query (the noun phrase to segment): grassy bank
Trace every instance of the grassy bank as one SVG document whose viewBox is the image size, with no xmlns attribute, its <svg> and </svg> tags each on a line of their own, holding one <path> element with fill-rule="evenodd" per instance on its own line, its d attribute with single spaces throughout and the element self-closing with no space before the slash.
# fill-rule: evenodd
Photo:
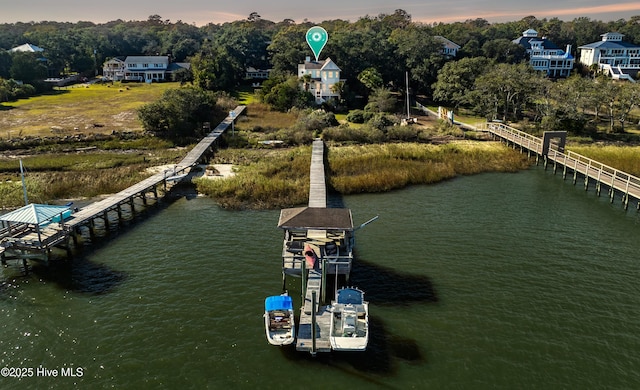
<svg viewBox="0 0 640 390">
<path fill-rule="evenodd" d="M 417 184 L 429 184 L 458 176 L 486 172 L 513 172 L 527 167 L 530 163 L 525 156 L 498 143 L 460 141 L 442 145 L 422 144 L 390 144 L 363 146 L 353 146 L 330 149 L 329 156 L 330 174 L 329 181 L 333 188 L 339 192 L 345 194 L 364 192 L 378 192 L 391 190 Z"/>
<path fill-rule="evenodd" d="M 230 163 L 237 166 L 236 176 L 222 180 L 213 180 L 202 178 L 195 181 L 198 192 L 202 193 L 214 198 L 223 207 L 235 209 L 250 208 L 256 209 L 275 208 L 306 203 L 308 199 L 309 185 L 309 174 L 311 151 L 311 147 L 299 147 L 291 149 L 272 150 L 248 149 L 226 149 L 219 152 L 213 162 L 218 163 Z"/>
<path fill-rule="evenodd" d="M 59 199 L 88 198 L 120 191 L 151 175 L 146 169 L 150 167 L 177 162 L 185 153 L 181 150 L 172 149 L 167 150 L 144 151 L 80 153 L 68 154 L 53 154 L 26 156 L 22 159 L 26 172 L 25 179 L 29 201 L 35 203 L 53 203 Z M 18 159 L 1 158 L 0 163 L 0 208 L 15 208 L 24 204 L 22 187 Z"/>
<path fill-rule="evenodd" d="M 158 100 L 166 89 L 179 87 L 179 83 L 156 83 L 148 84 L 130 83 L 124 84 L 110 84 L 76 85 L 71 87 L 58 89 L 52 93 L 0 104 L 0 135 L 3 139 L 28 136 L 68 135 L 86 132 L 107 133 L 114 131 L 138 131 L 142 129 L 137 116 L 137 110 L 140 106 Z"/>
<path fill-rule="evenodd" d="M 524 155 L 497 143 L 460 142 L 444 145 L 419 144 L 415 143 L 351 146 L 331 146 L 328 153 L 329 169 L 329 185 L 342 194 L 366 192 L 378 192 L 401 188 L 410 185 L 432 183 L 462 175 L 493 171 L 511 172 L 526 168 L 530 163 Z M 267 151 L 251 150 L 222 150 L 214 161 L 218 163 L 232 163 L 238 165 L 236 176 L 223 180 L 198 179 L 196 183 L 198 191 L 214 198 L 225 208 L 282 208 L 308 203 L 309 179 L 311 148 L 306 146 L 292 149 Z"/>
<path fill-rule="evenodd" d="M 603 164 L 608 165 L 617 169 L 636 176 L 640 176 L 640 146 L 634 146 L 590 145 L 581 145 L 579 146 L 569 146 L 568 149 L 574 152 L 597 161 Z"/>
</svg>

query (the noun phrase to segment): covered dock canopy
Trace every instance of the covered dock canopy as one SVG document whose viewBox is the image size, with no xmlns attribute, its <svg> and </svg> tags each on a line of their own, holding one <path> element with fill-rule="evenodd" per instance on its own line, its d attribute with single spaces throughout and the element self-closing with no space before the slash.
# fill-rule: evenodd
<svg viewBox="0 0 640 390">
<path fill-rule="evenodd" d="M 347 230 L 353 230 L 353 223 L 351 209 L 341 208 L 302 207 L 298 208 L 290 208 L 281 210 L 278 226 L 279 228 L 288 229 Z"/>
<path fill-rule="evenodd" d="M 62 216 L 67 210 L 71 210 L 69 206 L 48 205 L 38 204 L 29 204 L 18 209 L 0 216 L 0 221 L 6 222 L 21 223 L 32 225 L 38 225 L 49 222 Z"/>
</svg>

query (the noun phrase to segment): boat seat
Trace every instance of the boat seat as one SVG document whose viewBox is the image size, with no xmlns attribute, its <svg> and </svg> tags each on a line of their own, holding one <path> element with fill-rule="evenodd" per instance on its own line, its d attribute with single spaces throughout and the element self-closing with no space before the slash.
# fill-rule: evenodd
<svg viewBox="0 0 640 390">
<path fill-rule="evenodd" d="M 325 253 L 327 257 L 336 257 L 338 254 L 338 249 L 337 245 L 333 242 L 330 242 L 326 244 L 324 248 L 325 249 Z"/>
<path fill-rule="evenodd" d="M 287 251 L 291 253 L 297 254 L 302 253 L 304 246 L 304 241 L 296 240 L 292 240 L 294 241 L 288 241 L 287 244 Z"/>
<path fill-rule="evenodd" d="M 346 334 L 351 334 L 355 332 L 356 328 L 356 319 L 355 317 L 351 315 L 347 315 L 344 319 L 343 326 L 343 333 Z"/>
</svg>

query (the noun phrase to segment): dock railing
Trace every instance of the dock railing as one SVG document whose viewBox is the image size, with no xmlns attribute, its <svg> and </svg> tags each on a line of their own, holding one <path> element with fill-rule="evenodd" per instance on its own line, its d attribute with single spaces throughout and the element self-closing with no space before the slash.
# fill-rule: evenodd
<svg viewBox="0 0 640 390">
<path fill-rule="evenodd" d="M 554 162 L 554 171 L 558 164 L 564 167 L 564 177 L 568 169 L 574 171 L 574 185 L 579 173 L 585 177 L 585 189 L 587 189 L 590 178 L 596 182 L 596 192 L 600 194 L 600 185 L 603 184 L 609 187 L 612 202 L 616 190 L 623 194 L 623 202 L 626 209 L 631 196 L 638 200 L 638 207 L 640 211 L 640 178 L 582 155 L 571 151 L 560 152 L 552 143 L 545 157 L 547 161 Z M 486 131 L 514 144 L 540 155 L 543 153 L 543 140 L 539 138 L 499 122 L 488 122 L 476 127 L 478 131 Z"/>
<path fill-rule="evenodd" d="M 640 178 L 576 153 L 569 151 L 562 153 L 556 150 L 550 149 L 548 156 L 549 159 L 556 162 L 573 171 L 592 178 L 599 182 L 606 184 L 610 187 L 614 188 L 638 198 L 640 197 Z"/>
<path fill-rule="evenodd" d="M 508 126 L 502 123 L 496 122 L 486 122 L 476 128 L 479 130 L 488 131 L 509 141 L 515 143 L 532 151 L 538 153 L 542 153 L 542 139 Z"/>
</svg>

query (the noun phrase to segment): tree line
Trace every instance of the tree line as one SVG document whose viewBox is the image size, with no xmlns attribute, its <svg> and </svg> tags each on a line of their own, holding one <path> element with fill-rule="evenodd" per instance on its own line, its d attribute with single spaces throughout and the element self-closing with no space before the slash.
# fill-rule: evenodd
<svg viewBox="0 0 640 390">
<path fill-rule="evenodd" d="M 212 23 L 199 27 L 180 21 L 173 22 L 152 14 L 146 21 L 129 21 L 117 20 L 101 24 L 89 22 L 25 22 L 0 24 L 0 49 L 8 49 L 28 42 L 44 48 L 47 65 L 51 72 L 61 74 L 71 72 L 90 73 L 100 69 L 105 60 L 116 56 L 139 55 L 170 55 L 172 60 L 178 62 L 198 59 L 214 62 L 205 66 L 218 71 L 213 81 L 201 81 L 219 89 L 231 89 L 243 80 L 246 67 L 251 66 L 258 69 L 273 68 L 276 74 L 295 74 L 298 63 L 311 54 L 304 37 L 306 30 L 315 24 L 308 21 L 297 23 L 291 19 L 275 22 L 263 19 L 254 11 L 246 19 L 222 24 Z M 512 22 L 490 23 L 483 19 L 474 19 L 463 22 L 426 24 L 414 22 L 406 11 L 398 9 L 394 13 L 362 17 L 356 21 L 330 20 L 320 23 L 329 33 L 329 39 L 322 55 L 330 57 L 342 68 L 345 77 L 356 91 L 361 87 L 356 76 L 366 69 L 373 67 L 381 73 L 384 80 L 392 85 L 403 85 L 405 70 L 411 70 L 412 82 L 419 91 L 429 91 L 444 60 L 439 53 L 441 46 L 433 37 L 438 36 L 446 37 L 461 46 L 458 58 L 483 56 L 507 63 L 520 62 L 524 54 L 510 43 L 531 27 L 561 47 L 571 43 L 573 48 L 600 40 L 600 34 L 615 31 L 625 34 L 625 40 L 640 45 L 640 16 L 606 22 L 583 17 L 565 22 L 557 18 L 541 19 L 531 16 Z M 3 54 L 0 58 L 0 78 L 11 78 L 11 60 Z"/>
<path fill-rule="evenodd" d="M 329 32 L 329 40 L 322 53 L 323 58 L 330 57 L 342 70 L 342 77 L 348 81 L 341 86 L 346 106 L 358 105 L 377 88 L 403 91 L 405 72 L 409 72 L 412 92 L 443 103 L 471 107 L 485 115 L 500 118 L 515 118 L 534 109 L 538 119 L 549 118 L 551 110 L 556 113 L 555 119 L 544 119 L 548 124 L 565 121 L 574 108 L 554 106 L 552 88 L 528 84 L 535 75 L 524 65 L 525 51 L 511 41 L 531 27 L 560 47 L 570 44 L 575 54 L 578 46 L 598 41 L 603 33 L 614 31 L 625 34 L 625 41 L 640 45 L 640 16 L 606 22 L 583 17 L 567 21 L 529 16 L 517 21 L 494 23 L 478 18 L 462 22 L 425 24 L 414 21 L 406 11 L 399 9 L 392 14 L 366 15 L 353 22 L 337 19 L 318 23 Z M 179 20 L 174 22 L 154 14 L 144 21 L 117 20 L 101 24 L 91 23 L 33 22 L 0 24 L 0 48 L 7 49 L 29 42 L 45 49 L 43 54 L 9 53 L 0 49 L 0 101 L 31 92 L 10 83 L 10 79 L 32 82 L 36 89 L 43 87 L 36 82 L 44 75 L 53 76 L 75 73 L 94 75 L 108 58 L 130 55 L 169 55 L 174 62 L 190 61 L 192 72 L 184 78 L 200 88 L 215 91 L 233 91 L 244 81 L 246 68 L 272 69 L 272 82 L 266 84 L 265 98 L 276 87 L 270 99 L 277 102 L 291 91 L 298 64 L 312 54 L 305 41 L 305 31 L 315 24 L 306 20 L 298 23 L 290 19 L 275 22 L 263 19 L 254 11 L 246 19 L 220 24 L 210 23 L 200 27 Z M 442 45 L 436 36 L 443 36 L 461 46 L 456 59 L 441 55 Z M 286 106 L 311 104 L 307 96 L 296 96 L 282 103 Z M 512 86 L 507 84 L 505 74 L 528 78 Z M 452 88 L 455 76 L 467 82 Z M 590 112 L 606 108 L 590 107 Z M 547 97 L 549 104 L 540 104 Z"/>
</svg>

